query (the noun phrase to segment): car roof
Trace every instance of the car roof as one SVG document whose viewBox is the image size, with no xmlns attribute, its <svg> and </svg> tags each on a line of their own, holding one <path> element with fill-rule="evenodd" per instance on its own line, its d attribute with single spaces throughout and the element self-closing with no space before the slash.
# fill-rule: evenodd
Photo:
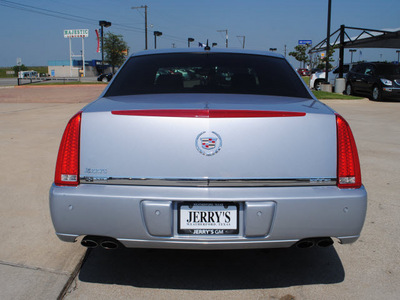
<svg viewBox="0 0 400 300">
<path fill-rule="evenodd" d="M 391 62 L 359 62 L 355 64 L 365 64 L 380 65 L 397 65 Z"/>
<path fill-rule="evenodd" d="M 137 56 L 150 55 L 158 54 L 181 53 L 224 53 L 241 54 L 260 55 L 280 58 L 284 58 L 283 55 L 268 51 L 254 50 L 235 49 L 229 48 L 210 48 L 210 50 L 205 50 L 205 48 L 199 47 L 194 47 L 192 48 L 176 48 L 149 50 L 142 51 L 132 54 L 131 57 Z"/>
</svg>

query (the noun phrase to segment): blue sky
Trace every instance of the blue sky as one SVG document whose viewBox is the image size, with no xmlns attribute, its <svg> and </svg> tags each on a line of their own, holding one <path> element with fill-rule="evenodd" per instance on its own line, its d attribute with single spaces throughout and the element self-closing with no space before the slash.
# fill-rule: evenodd
<svg viewBox="0 0 400 300">
<path fill-rule="evenodd" d="M 153 30 L 161 31 L 164 35 L 157 39 L 157 48 L 171 48 L 174 42 L 176 48 L 187 47 L 187 37 L 194 37 L 196 44 L 207 40 L 218 43 L 218 47 L 225 47 L 225 34 L 217 31 L 228 29 L 230 48 L 242 48 L 242 39 L 236 36 L 245 36 L 246 49 L 267 50 L 275 47 L 282 55 L 287 44 L 287 52 L 292 51 L 300 39 L 312 40 L 315 45 L 326 37 L 328 0 L 201 0 L 150 0 L 146 1 L 126 0 L 37 0 L 33 1 L 11 0 L 0 0 L 0 39 L 1 43 L 0 58 L 0 66 L 14 66 L 17 58 L 22 58 L 22 63 L 29 66 L 46 65 L 49 60 L 69 60 L 69 51 L 68 40 L 63 37 L 63 29 L 89 29 L 89 37 L 85 39 L 85 49 L 86 59 L 101 59 L 101 54 L 96 53 L 96 38 L 94 30 L 98 28 L 98 20 L 108 20 L 114 25 L 104 30 L 123 35 L 130 48 L 130 53 L 144 50 L 144 9 L 136 10 L 130 8 L 136 6 L 147 5 L 149 30 L 148 40 L 149 50 L 154 47 Z M 332 11 L 331 32 L 335 31 L 341 25 L 377 29 L 400 28 L 400 0 L 332 0 Z M 397 60 L 396 49 L 362 49 L 362 57 L 359 52 L 354 54 L 353 60 Z M 13 3 L 29 5 L 40 10 L 24 7 L 25 9 L 39 11 L 41 14 L 30 11 L 12 8 Z M 81 48 L 81 39 L 73 39 L 72 44 L 73 52 L 79 55 Z M 60 12 L 66 19 L 53 17 L 53 11 Z M 299 67 L 299 63 L 289 56 L 289 60 L 295 67 Z M 350 60 L 349 50 L 345 50 L 345 62 Z"/>
</svg>

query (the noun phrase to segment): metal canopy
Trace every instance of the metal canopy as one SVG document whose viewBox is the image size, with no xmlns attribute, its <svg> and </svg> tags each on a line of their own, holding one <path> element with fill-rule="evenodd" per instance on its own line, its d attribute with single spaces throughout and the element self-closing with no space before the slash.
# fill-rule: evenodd
<svg viewBox="0 0 400 300">
<path fill-rule="evenodd" d="M 340 28 L 330 35 L 331 40 L 336 36 L 334 42 L 330 44 L 330 47 L 339 47 L 339 78 L 343 78 L 344 48 L 393 48 L 400 49 L 400 28 L 389 30 L 380 30 L 352 27 L 348 27 L 341 24 Z M 325 51 L 326 47 L 327 39 L 325 39 L 309 50 L 309 53 L 315 53 Z M 360 31 L 356 37 L 350 37 L 346 30 L 353 30 Z"/>
</svg>

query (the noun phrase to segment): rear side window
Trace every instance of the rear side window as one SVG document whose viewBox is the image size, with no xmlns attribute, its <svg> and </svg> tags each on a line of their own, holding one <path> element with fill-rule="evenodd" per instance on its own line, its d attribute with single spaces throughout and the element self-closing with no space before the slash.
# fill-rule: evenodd
<svg viewBox="0 0 400 300">
<path fill-rule="evenodd" d="M 295 72 L 284 59 L 259 55 L 219 53 L 205 53 L 183 53 L 147 55 L 131 57 L 118 74 L 106 93 L 106 97 L 111 96 L 168 93 L 223 93 L 271 95 L 294 97 L 312 98 Z"/>
<path fill-rule="evenodd" d="M 365 69 L 365 64 L 360 64 L 353 66 L 351 70 L 352 72 L 357 73 L 364 73 Z"/>
</svg>

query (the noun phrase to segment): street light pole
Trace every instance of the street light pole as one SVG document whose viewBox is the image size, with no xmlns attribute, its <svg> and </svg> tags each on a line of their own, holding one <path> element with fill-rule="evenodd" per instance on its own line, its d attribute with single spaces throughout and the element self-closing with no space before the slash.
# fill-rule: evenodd
<svg viewBox="0 0 400 300">
<path fill-rule="evenodd" d="M 190 38 L 189 36 L 188 41 L 188 48 L 190 48 L 190 43 L 194 41 L 194 38 Z"/>
<path fill-rule="evenodd" d="M 228 48 L 228 30 L 226 29 L 224 30 L 217 30 L 217 32 L 225 32 L 226 42 L 226 48 Z"/>
<path fill-rule="evenodd" d="M 239 38 L 243 38 L 242 43 L 242 47 L 244 50 L 245 46 L 245 36 L 236 36 Z"/>
<path fill-rule="evenodd" d="M 396 52 L 398 55 L 398 61 L 400 64 L 400 50 L 396 50 Z"/>
<path fill-rule="evenodd" d="M 326 56 L 325 75 L 325 81 L 326 83 L 330 82 L 328 80 L 329 60 L 330 42 L 330 35 L 331 17 L 331 0 L 328 0 L 328 15 L 327 26 L 327 30 L 326 49 Z"/>
<path fill-rule="evenodd" d="M 155 50 L 157 47 L 156 43 L 157 39 L 157 36 L 161 36 L 162 34 L 162 32 L 158 31 L 154 31 L 154 46 Z"/>
<path fill-rule="evenodd" d="M 353 61 L 353 53 L 357 51 L 356 49 L 349 49 L 349 51 L 351 54 L 351 65 Z"/>
<path fill-rule="evenodd" d="M 111 26 L 111 22 L 106 21 L 102 20 L 100 21 L 99 22 L 99 26 L 101 26 L 101 44 L 102 62 L 102 73 L 104 73 L 104 55 L 103 38 L 104 36 L 103 31 L 105 26 L 106 28 Z"/>
</svg>

